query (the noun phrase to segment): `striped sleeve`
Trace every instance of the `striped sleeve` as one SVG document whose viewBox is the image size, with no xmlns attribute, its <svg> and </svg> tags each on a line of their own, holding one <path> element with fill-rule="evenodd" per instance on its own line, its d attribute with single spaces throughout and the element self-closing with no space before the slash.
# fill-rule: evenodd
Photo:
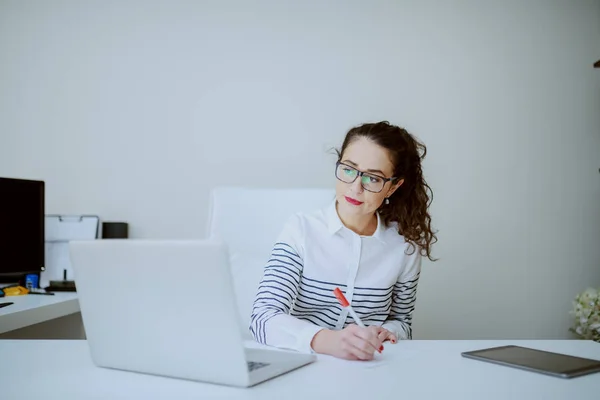
<svg viewBox="0 0 600 400">
<path fill-rule="evenodd" d="M 296 215 L 289 219 L 280 235 L 264 268 L 262 277 L 254 301 L 250 322 L 250 332 L 257 342 L 271 346 L 296 350 L 302 352 L 311 352 L 310 344 L 315 334 L 323 328 L 309 322 L 289 315 L 290 310 L 297 296 L 303 269 L 303 231 L 300 217 Z"/>
<path fill-rule="evenodd" d="M 415 307 L 417 289 L 421 266 L 422 256 L 417 250 L 413 254 L 407 255 L 407 261 L 393 289 L 391 309 L 388 317 L 383 325 L 383 327 L 394 333 L 399 340 L 408 339 L 412 339 L 412 318 Z"/>
</svg>

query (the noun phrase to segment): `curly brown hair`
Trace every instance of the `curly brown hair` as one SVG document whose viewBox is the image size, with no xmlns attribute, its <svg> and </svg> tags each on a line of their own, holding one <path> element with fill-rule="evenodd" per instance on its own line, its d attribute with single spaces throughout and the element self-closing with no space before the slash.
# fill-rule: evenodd
<svg viewBox="0 0 600 400">
<path fill-rule="evenodd" d="M 432 245 L 437 242 L 437 238 L 431 226 L 431 217 L 428 210 L 433 198 L 433 191 L 424 179 L 421 164 L 426 155 L 426 146 L 403 128 L 390 124 L 387 120 L 375 123 L 367 123 L 351 128 L 347 133 L 340 150 L 337 150 L 338 162 L 348 145 L 360 138 L 365 138 L 388 150 L 394 169 L 394 176 L 405 181 L 389 199 L 389 204 L 382 204 L 379 213 L 386 225 L 394 221 L 398 223 L 398 231 L 413 248 L 418 247 L 421 254 L 434 261 L 431 255 Z"/>
</svg>

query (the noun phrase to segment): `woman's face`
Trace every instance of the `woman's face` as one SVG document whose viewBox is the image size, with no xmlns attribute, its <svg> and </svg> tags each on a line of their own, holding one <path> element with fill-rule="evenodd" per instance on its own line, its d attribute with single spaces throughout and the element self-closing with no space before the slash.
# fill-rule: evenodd
<svg viewBox="0 0 600 400">
<path fill-rule="evenodd" d="M 387 150 L 368 139 L 361 137 L 349 144 L 343 154 L 336 172 L 338 179 L 336 185 L 336 199 L 338 203 L 338 212 L 345 216 L 365 216 L 372 215 L 382 204 L 403 182 L 402 180 L 394 183 L 380 179 L 393 177 L 393 165 Z M 357 171 L 362 172 L 369 175 L 358 176 Z M 366 190 L 363 186 L 375 191 L 382 189 L 378 192 Z M 346 183 L 355 178 L 352 183 Z"/>
</svg>

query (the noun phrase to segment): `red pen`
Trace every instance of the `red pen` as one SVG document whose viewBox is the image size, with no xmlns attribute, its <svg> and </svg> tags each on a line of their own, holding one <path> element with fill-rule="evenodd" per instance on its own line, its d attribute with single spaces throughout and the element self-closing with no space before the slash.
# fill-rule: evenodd
<svg viewBox="0 0 600 400">
<path fill-rule="evenodd" d="M 355 312 L 350 304 L 340 289 L 336 287 L 333 292 L 336 297 L 340 303 L 342 307 L 347 309 L 357 325 L 364 328 L 365 326 L 364 324 L 359 317 Z M 382 345 L 378 350 L 379 353 L 381 353 L 383 349 Z"/>
<path fill-rule="evenodd" d="M 365 326 L 364 324 L 355 312 L 340 289 L 336 287 L 334 290 L 334 294 L 340 303 L 342 307 L 348 309 L 349 312 L 352 317 L 355 321 L 357 325 L 364 328 Z"/>
</svg>

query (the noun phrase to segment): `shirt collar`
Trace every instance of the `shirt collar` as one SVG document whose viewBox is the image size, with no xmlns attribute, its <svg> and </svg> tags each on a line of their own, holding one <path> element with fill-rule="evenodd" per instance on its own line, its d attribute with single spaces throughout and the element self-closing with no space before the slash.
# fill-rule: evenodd
<svg viewBox="0 0 600 400">
<path fill-rule="evenodd" d="M 337 212 L 336 208 L 337 200 L 335 200 L 326 208 L 326 215 L 328 232 L 332 235 L 336 234 L 339 230 L 343 228 L 344 226 Z"/>
<path fill-rule="evenodd" d="M 345 227 L 338 214 L 336 208 L 336 199 L 327 207 L 326 212 L 327 228 L 329 233 L 333 235 L 340 231 L 341 229 Z M 383 238 L 385 230 L 384 224 L 379 213 L 376 213 L 377 219 L 377 227 L 374 233 L 371 237 L 375 238 L 385 243 Z"/>
</svg>

